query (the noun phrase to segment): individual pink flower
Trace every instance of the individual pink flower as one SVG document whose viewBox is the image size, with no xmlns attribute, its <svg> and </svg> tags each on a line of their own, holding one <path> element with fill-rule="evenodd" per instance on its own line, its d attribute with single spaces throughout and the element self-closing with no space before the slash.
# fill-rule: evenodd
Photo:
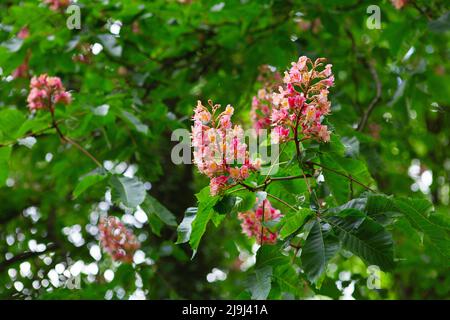
<svg viewBox="0 0 450 320">
<path fill-rule="evenodd" d="M 257 134 L 259 135 L 263 132 L 262 129 L 270 129 L 271 125 L 272 102 L 273 93 L 282 82 L 281 75 L 277 72 L 275 68 L 268 65 L 264 65 L 260 67 L 260 72 L 257 79 L 259 83 L 263 88 L 259 89 L 257 96 L 254 96 L 252 100 L 252 106 L 250 116 Z"/>
<path fill-rule="evenodd" d="M 60 11 L 63 9 L 67 8 L 70 4 L 70 0 L 43 0 L 43 3 L 47 4 L 51 10 L 56 11 Z"/>
<path fill-rule="evenodd" d="M 273 124 L 284 121 L 288 118 L 289 114 L 288 108 L 282 108 L 278 109 L 274 109 L 271 116 L 271 120 Z"/>
<path fill-rule="evenodd" d="M 234 108 L 229 104 L 224 111 L 220 112 L 221 106 L 208 101 L 210 109 L 206 108 L 199 100 L 194 111 L 192 131 L 192 145 L 194 148 L 194 163 L 197 167 L 200 173 L 207 175 L 210 179 L 210 191 L 212 195 L 216 195 L 228 188 L 237 184 L 248 177 L 250 173 L 257 170 L 256 166 L 250 161 L 244 134 L 242 127 L 238 125 L 233 125 L 231 118 L 234 112 Z M 255 163 L 260 167 L 260 162 Z"/>
<path fill-rule="evenodd" d="M 113 216 L 110 216 L 106 218 L 101 218 L 100 222 L 98 226 L 100 234 L 100 242 L 103 249 L 111 256 L 113 260 L 128 263 L 132 262 L 135 251 L 140 248 L 140 244 L 132 232 L 126 228 L 124 224 L 117 218 Z"/>
<path fill-rule="evenodd" d="M 21 78 L 25 78 L 27 77 L 29 73 L 29 68 L 28 61 L 26 58 L 25 61 L 20 65 L 13 71 L 12 76 L 14 79 Z"/>
<path fill-rule="evenodd" d="M 399 10 L 403 8 L 408 2 L 408 0 L 391 0 L 391 2 L 396 9 Z"/>
<path fill-rule="evenodd" d="M 287 141 L 289 137 L 290 131 L 290 129 L 282 126 L 277 126 L 273 128 L 271 134 L 271 138 L 273 143 L 281 143 Z"/>
<path fill-rule="evenodd" d="M 278 234 L 270 231 L 267 227 L 262 227 L 262 221 L 267 222 L 279 219 L 283 216 L 278 209 L 273 208 L 269 200 L 260 201 L 256 200 L 256 209 L 238 213 L 238 217 L 241 221 L 241 225 L 243 233 L 250 237 L 255 237 L 258 244 L 274 244 L 277 240 Z"/>
<path fill-rule="evenodd" d="M 25 39 L 29 37 L 30 33 L 28 27 L 24 27 L 18 32 L 17 37 L 17 38 L 21 39 Z"/>
<path fill-rule="evenodd" d="M 52 112 L 54 109 L 56 103 L 70 104 L 72 99 L 71 94 L 68 92 L 66 90 L 62 84 L 61 79 L 57 77 L 50 77 L 46 74 L 43 74 L 38 77 L 33 77 L 30 82 L 30 92 L 27 99 L 28 105 L 31 110 L 36 110 L 45 108 L 49 108 Z"/>
<path fill-rule="evenodd" d="M 212 195 L 216 195 L 227 186 L 227 183 L 229 179 L 229 177 L 225 176 L 219 176 L 211 179 L 210 184 L 210 191 Z"/>
</svg>

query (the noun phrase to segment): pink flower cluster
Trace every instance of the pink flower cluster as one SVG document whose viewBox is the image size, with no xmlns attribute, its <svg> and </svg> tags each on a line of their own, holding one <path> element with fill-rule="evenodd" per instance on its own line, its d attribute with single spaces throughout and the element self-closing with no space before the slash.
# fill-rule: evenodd
<svg viewBox="0 0 450 320">
<path fill-rule="evenodd" d="M 49 5 L 50 9 L 54 11 L 58 11 L 62 9 L 64 9 L 70 5 L 70 0 L 43 0 L 44 3 L 48 5 Z"/>
<path fill-rule="evenodd" d="M 31 56 L 31 50 L 29 50 L 24 60 L 21 65 L 18 66 L 12 73 L 12 77 L 15 79 L 20 78 L 24 78 L 28 77 L 29 69 L 29 60 Z M 24 26 L 17 34 L 17 38 L 24 40 L 30 36 L 30 33 L 28 27 Z"/>
<path fill-rule="evenodd" d="M 106 218 L 101 218 L 99 225 L 100 237 L 101 244 L 104 250 L 111 256 L 113 260 L 128 263 L 132 262 L 135 251 L 140 248 L 140 244 L 132 232 L 126 228 L 122 222 L 116 217 L 111 216 Z"/>
<path fill-rule="evenodd" d="M 271 111 L 273 92 L 278 86 L 282 84 L 282 79 L 280 74 L 272 67 L 268 65 L 264 65 L 260 67 L 260 73 L 258 77 L 258 82 L 262 84 L 262 88 L 258 92 L 257 96 L 254 96 L 252 100 L 252 106 L 250 116 L 257 134 L 260 134 L 261 129 L 270 129 L 271 125 Z"/>
<path fill-rule="evenodd" d="M 332 64 L 323 65 L 324 59 L 320 58 L 313 62 L 305 56 L 301 56 L 297 62 L 293 62 L 289 71 L 286 71 L 283 79 L 284 85 L 279 87 L 279 92 L 274 93 L 272 98 L 273 108 L 271 117 L 272 125 L 272 142 L 279 143 L 289 140 L 291 132 L 303 135 L 303 139 L 314 139 L 321 141 L 328 142 L 330 138 L 330 133 L 326 125 L 321 124 L 323 117 L 330 113 L 330 107 L 331 103 L 328 99 L 328 88 L 334 85 L 334 77 L 331 71 Z"/>
<path fill-rule="evenodd" d="M 273 208 L 271 204 L 268 200 L 260 201 L 257 200 L 256 210 L 253 210 L 239 213 L 238 217 L 241 221 L 241 225 L 243 232 L 249 237 L 255 237 L 258 244 L 272 244 L 276 243 L 278 234 L 272 232 L 266 227 L 262 227 L 263 210 L 264 212 L 264 222 L 267 222 L 278 219 L 282 217 L 282 215 L 279 210 Z"/>
<path fill-rule="evenodd" d="M 70 104 L 72 99 L 71 94 L 67 92 L 62 83 L 60 77 L 50 77 L 46 74 L 43 74 L 38 77 L 32 77 L 30 84 L 30 92 L 27 99 L 28 105 L 31 110 L 35 110 L 42 109 L 48 107 L 52 111 L 56 103 Z"/>
<path fill-rule="evenodd" d="M 250 161 L 244 137 L 244 132 L 241 126 L 232 124 L 231 119 L 235 109 L 229 104 L 224 111 L 220 112 L 221 106 L 208 101 L 210 108 L 209 110 L 199 100 L 193 117 L 194 124 L 192 127 L 192 144 L 194 148 L 194 161 L 200 172 L 206 175 L 210 178 L 210 191 L 212 195 L 216 195 L 227 188 L 240 182 L 248 177 L 252 171 L 258 170 L 260 167 L 260 160 Z"/>
</svg>

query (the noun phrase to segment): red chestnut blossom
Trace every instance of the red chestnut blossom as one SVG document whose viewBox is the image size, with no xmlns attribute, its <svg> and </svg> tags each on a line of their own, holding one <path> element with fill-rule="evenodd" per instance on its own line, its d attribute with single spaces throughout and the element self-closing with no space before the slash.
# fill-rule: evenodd
<svg viewBox="0 0 450 320">
<path fill-rule="evenodd" d="M 192 127 L 192 144 L 194 148 L 194 161 L 200 172 L 206 175 L 211 179 L 210 184 L 210 190 L 212 195 L 216 195 L 227 188 L 240 182 L 248 177 L 251 172 L 259 169 L 260 161 L 256 160 L 253 162 L 250 161 L 244 137 L 244 132 L 241 126 L 232 124 L 231 117 L 234 112 L 234 108 L 229 104 L 223 112 L 219 113 L 220 105 L 209 102 L 210 110 L 204 106 L 199 100 L 193 117 L 194 123 Z"/>
<path fill-rule="evenodd" d="M 31 89 L 27 99 L 28 105 L 31 110 L 35 110 L 42 109 L 48 107 L 52 111 L 56 103 L 70 104 L 72 98 L 70 93 L 66 91 L 59 77 L 50 77 L 46 74 L 43 74 L 38 77 L 34 77 L 31 79 L 30 86 Z"/>
<path fill-rule="evenodd" d="M 332 64 L 328 64 L 323 67 L 323 63 L 324 59 L 318 59 L 314 62 L 305 56 L 301 56 L 297 62 L 293 62 L 291 68 L 285 72 L 284 79 L 284 86 L 280 86 L 278 92 L 273 93 L 272 101 L 273 105 L 271 120 L 273 128 L 272 133 L 272 138 L 275 143 L 280 143 L 289 140 L 290 132 L 296 132 L 303 135 L 303 139 L 313 139 L 320 141 L 328 142 L 330 138 L 330 133 L 326 125 L 322 124 L 323 117 L 330 113 L 330 103 L 328 99 L 328 88 L 334 85 L 334 77 L 331 71 Z"/>
<path fill-rule="evenodd" d="M 266 65 L 260 66 L 260 73 L 258 77 L 258 82 L 262 84 L 263 88 L 259 89 L 257 96 L 254 96 L 252 100 L 252 106 L 250 115 L 252 120 L 254 129 L 255 129 L 258 135 L 261 129 L 270 129 L 271 124 L 272 102 L 272 95 L 274 91 L 278 86 L 282 84 L 281 76 L 273 67 Z"/>
<path fill-rule="evenodd" d="M 276 243 L 277 238 L 278 234 L 271 232 L 268 228 L 262 227 L 263 209 L 264 206 L 264 222 L 266 222 L 278 219 L 282 217 L 282 215 L 279 210 L 273 208 L 271 204 L 268 200 L 260 201 L 257 200 L 256 210 L 252 210 L 244 212 L 239 213 L 238 217 L 241 221 L 241 225 L 243 232 L 249 237 L 255 237 L 258 244 L 272 244 Z M 262 239 L 260 238 L 262 233 Z"/>
<path fill-rule="evenodd" d="M 43 0 L 44 3 L 48 5 L 49 5 L 50 9 L 54 11 L 58 11 L 62 9 L 64 9 L 70 5 L 70 0 Z"/>
<path fill-rule="evenodd" d="M 140 248 L 140 244 L 132 232 L 126 228 L 122 222 L 116 217 L 111 216 L 106 218 L 101 218 L 99 225 L 100 237 L 101 244 L 104 250 L 111 256 L 113 260 L 128 263 L 132 262 L 135 251 Z"/>
</svg>

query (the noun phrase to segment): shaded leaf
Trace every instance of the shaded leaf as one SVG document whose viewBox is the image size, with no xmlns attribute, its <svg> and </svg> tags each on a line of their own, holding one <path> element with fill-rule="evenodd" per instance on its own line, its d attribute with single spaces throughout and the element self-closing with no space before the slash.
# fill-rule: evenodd
<svg viewBox="0 0 450 320">
<path fill-rule="evenodd" d="M 87 175 L 82 178 L 81 179 L 75 188 L 73 192 L 73 198 L 75 199 L 77 198 L 84 192 L 92 186 L 102 181 L 107 177 L 106 175 L 92 174 L 91 175 Z"/>
<path fill-rule="evenodd" d="M 283 219 L 284 223 L 280 231 L 279 235 L 282 240 L 289 236 L 293 233 L 297 231 L 303 225 L 305 221 L 313 212 L 309 209 L 304 208 L 288 216 Z"/>
<path fill-rule="evenodd" d="M 392 269 L 394 265 L 393 254 L 393 242 L 391 234 L 385 230 L 382 226 L 370 218 L 365 216 L 362 212 L 357 213 L 353 212 L 348 212 L 348 214 L 343 214 L 339 217 L 335 216 L 324 220 L 332 225 L 344 248 L 352 252 L 361 258 L 369 265 L 376 265 L 385 270 Z M 353 211 L 355 209 L 348 209 Z"/>
<path fill-rule="evenodd" d="M 211 196 L 209 187 L 204 187 L 196 196 L 198 200 L 198 211 L 192 223 L 192 230 L 189 242 L 191 247 L 195 254 L 201 239 L 205 231 L 208 223 L 211 219 L 215 213 L 214 206 L 219 200 L 219 196 Z"/>
<path fill-rule="evenodd" d="M 315 282 L 326 269 L 327 264 L 339 249 L 339 241 L 333 234 L 330 227 L 326 230 L 321 224 L 320 221 L 316 220 L 313 225 L 303 246 L 301 255 L 303 268 L 308 278 L 311 282 Z"/>
<path fill-rule="evenodd" d="M 145 199 L 146 195 L 146 191 L 143 183 L 136 178 L 132 178 L 121 176 L 111 176 L 110 182 L 112 189 L 113 196 L 116 200 L 120 200 L 124 205 L 128 207 L 133 208 L 141 204 Z"/>
<path fill-rule="evenodd" d="M 187 243 L 190 239 L 191 234 L 192 230 L 192 221 L 194 220 L 197 213 L 198 208 L 196 207 L 190 207 L 185 211 L 185 215 L 182 221 L 178 226 L 177 230 L 178 236 L 176 244 Z"/>
<path fill-rule="evenodd" d="M 272 270 L 273 270 L 271 266 L 268 266 L 255 270 L 253 275 L 250 276 L 248 282 L 248 290 L 250 291 L 252 300 L 265 300 L 268 296 L 270 292 L 271 288 L 272 274 Z"/>
<path fill-rule="evenodd" d="M 147 195 L 147 196 L 142 205 L 141 206 L 144 211 L 148 214 L 154 214 L 159 217 L 161 221 L 170 226 L 177 226 L 176 218 L 175 217 L 173 213 L 171 212 L 163 205 L 156 199 L 150 195 Z"/>
</svg>

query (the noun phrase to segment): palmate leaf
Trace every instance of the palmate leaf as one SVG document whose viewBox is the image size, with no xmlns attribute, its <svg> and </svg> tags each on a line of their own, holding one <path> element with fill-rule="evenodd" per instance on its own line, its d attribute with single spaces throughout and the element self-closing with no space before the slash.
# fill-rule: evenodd
<svg viewBox="0 0 450 320">
<path fill-rule="evenodd" d="M 194 257 L 199 244 L 209 222 L 213 216 L 216 212 L 214 207 L 221 197 L 215 196 L 211 196 L 209 187 L 204 187 L 196 196 L 198 200 L 198 210 L 195 218 L 192 223 L 192 229 L 190 238 L 189 243 L 194 252 L 192 257 Z"/>
<path fill-rule="evenodd" d="M 327 230 L 324 229 L 319 220 L 316 220 L 313 225 L 309 233 L 302 250 L 301 256 L 303 268 L 308 278 L 311 282 L 315 282 L 326 269 L 326 267 L 331 258 L 336 254 L 339 249 L 339 241 L 330 228 Z"/>
<path fill-rule="evenodd" d="M 328 217 L 324 218 L 333 228 L 341 242 L 342 247 L 350 251 L 358 256 L 369 265 L 376 265 L 384 270 L 388 270 L 392 269 L 394 265 L 393 254 L 393 244 L 392 235 L 383 228 L 384 227 L 359 211 L 354 209 L 348 209 L 343 211 L 337 216 Z"/>
<path fill-rule="evenodd" d="M 394 201 L 396 208 L 406 217 L 413 227 L 422 232 L 430 245 L 434 247 L 439 252 L 446 257 L 450 257 L 450 244 L 449 229 L 444 226 L 438 225 L 432 220 L 430 218 L 428 213 L 432 207 L 432 204 L 428 201 L 424 199 L 415 199 L 401 198 Z"/>
<path fill-rule="evenodd" d="M 130 208 L 134 208 L 141 204 L 145 199 L 146 195 L 146 191 L 143 183 L 136 178 L 130 178 L 122 176 L 112 176 L 110 179 L 110 184 L 112 188 L 112 194 L 116 201 L 120 201 L 126 206 Z"/>
</svg>

